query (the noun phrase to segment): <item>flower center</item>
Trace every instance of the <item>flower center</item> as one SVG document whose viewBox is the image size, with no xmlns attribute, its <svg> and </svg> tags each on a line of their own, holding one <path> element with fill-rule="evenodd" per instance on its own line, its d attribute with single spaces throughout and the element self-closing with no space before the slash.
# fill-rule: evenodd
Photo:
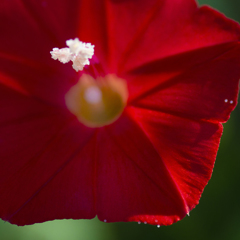
<svg viewBox="0 0 240 240">
<path fill-rule="evenodd" d="M 104 126 L 110 124 L 116 120 L 120 116 L 123 111 L 127 101 L 128 93 L 126 81 L 117 77 L 117 76 L 109 74 L 104 77 L 100 77 L 95 80 L 93 77 L 87 74 L 83 74 L 80 78 L 77 84 L 72 87 L 67 93 L 65 97 L 66 104 L 69 111 L 76 115 L 80 122 L 84 124 L 89 127 L 99 127 Z"/>
<path fill-rule="evenodd" d="M 125 80 L 119 78 L 114 75 L 109 74 L 104 77 L 99 77 L 95 80 L 91 75 L 83 74 L 80 78 L 77 84 L 70 89 L 65 96 L 66 107 L 84 124 L 89 127 L 99 127 L 107 125 L 115 121 L 120 116 L 123 111 L 127 101 L 128 95 L 127 85 Z M 65 63 L 72 61 L 72 66 L 75 71 L 82 71 L 85 66 L 90 64 L 90 60 L 94 54 L 94 48 L 95 46 L 90 43 L 81 42 L 78 38 L 65 41 L 68 47 L 59 49 L 60 48 L 54 48 L 50 53 L 53 59 Z"/>
</svg>

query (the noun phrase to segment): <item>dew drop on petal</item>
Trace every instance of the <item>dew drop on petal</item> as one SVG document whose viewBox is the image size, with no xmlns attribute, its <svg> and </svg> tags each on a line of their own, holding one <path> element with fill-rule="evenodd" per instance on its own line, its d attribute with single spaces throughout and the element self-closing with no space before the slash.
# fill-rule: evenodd
<svg viewBox="0 0 240 240">
<path fill-rule="evenodd" d="M 138 224 L 141 224 L 140 220 L 139 222 L 138 220 Z"/>
<path fill-rule="evenodd" d="M 144 223 L 145 224 L 147 224 L 146 220 Z"/>
<path fill-rule="evenodd" d="M 225 99 L 224 102 L 227 103 L 228 101 L 228 99 Z"/>
<path fill-rule="evenodd" d="M 230 104 L 233 104 L 233 100 L 232 101 L 231 99 Z"/>
<path fill-rule="evenodd" d="M 160 228 L 160 225 L 157 225 L 157 228 Z"/>
<path fill-rule="evenodd" d="M 107 221 L 105 218 L 104 222 L 106 223 Z"/>
</svg>

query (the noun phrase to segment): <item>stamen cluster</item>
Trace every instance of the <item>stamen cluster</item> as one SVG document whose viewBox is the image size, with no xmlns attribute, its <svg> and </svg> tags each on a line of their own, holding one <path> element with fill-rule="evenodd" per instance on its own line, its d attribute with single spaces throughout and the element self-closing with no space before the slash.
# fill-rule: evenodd
<svg viewBox="0 0 240 240">
<path fill-rule="evenodd" d="M 91 43 L 86 43 L 82 42 L 77 38 L 73 39 L 75 40 L 71 39 L 66 41 L 67 48 L 60 48 L 62 49 L 57 48 L 53 48 L 53 50 L 49 53 L 53 56 L 51 57 L 55 60 L 58 60 L 64 64 L 70 61 L 74 62 L 72 66 L 77 72 L 83 70 L 84 66 L 90 64 L 89 59 L 91 59 L 94 53 L 94 45 L 91 45 Z"/>
</svg>

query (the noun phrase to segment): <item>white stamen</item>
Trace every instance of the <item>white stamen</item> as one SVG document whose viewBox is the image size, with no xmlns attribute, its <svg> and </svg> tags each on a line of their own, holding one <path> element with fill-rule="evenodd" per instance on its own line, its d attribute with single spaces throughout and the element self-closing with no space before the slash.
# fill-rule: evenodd
<svg viewBox="0 0 240 240">
<path fill-rule="evenodd" d="M 225 99 L 224 102 L 227 103 L 228 101 L 228 99 Z"/>
<path fill-rule="evenodd" d="M 50 52 L 52 56 L 52 57 L 54 60 L 58 60 L 63 63 L 66 63 L 70 61 L 71 59 L 71 53 L 69 48 L 63 48 L 61 49 L 57 48 L 53 48 L 53 51 Z"/>
<path fill-rule="evenodd" d="M 76 71 L 83 70 L 83 68 L 85 65 L 89 65 L 90 63 L 88 59 L 89 58 L 85 58 L 81 55 L 79 53 L 76 57 L 75 55 L 72 60 L 73 64 L 72 66 Z"/>
<path fill-rule="evenodd" d="M 102 94 L 101 90 L 97 87 L 95 86 L 94 86 L 87 88 L 85 91 L 84 96 L 85 100 L 89 102 L 90 103 L 94 104 L 100 102 L 102 98 Z"/>
<path fill-rule="evenodd" d="M 51 57 L 55 60 L 58 60 L 63 63 L 68 63 L 66 62 L 72 61 L 73 63 L 72 67 L 77 71 L 83 70 L 84 66 L 90 64 L 89 59 L 91 59 L 94 54 L 94 46 L 89 43 L 80 42 L 78 38 L 73 39 L 75 40 L 71 39 L 66 41 L 66 45 L 70 48 L 63 48 L 61 49 L 57 48 L 53 48 L 53 50 L 49 53 L 53 56 Z"/>
</svg>

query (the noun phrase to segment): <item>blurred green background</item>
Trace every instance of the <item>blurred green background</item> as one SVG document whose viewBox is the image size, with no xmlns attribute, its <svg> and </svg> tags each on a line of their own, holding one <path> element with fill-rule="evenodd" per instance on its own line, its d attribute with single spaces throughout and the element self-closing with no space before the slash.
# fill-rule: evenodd
<svg viewBox="0 0 240 240">
<path fill-rule="evenodd" d="M 231 119 L 224 126 L 224 131 L 219 150 L 212 178 L 205 189 L 199 205 L 190 213 L 190 217 L 186 217 L 181 221 L 170 226 L 166 227 L 162 226 L 159 229 L 155 226 L 133 223 L 101 223 L 98 219 L 88 220 L 71 220 L 53 221 L 29 226 L 19 227 L 10 224 L 0 220 L 0 240 L 76 240 L 107 240 L 160 239 L 177 240 L 175 239 L 196 240 L 240 240 L 240 142 L 240 106 L 237 106 L 235 110 L 231 115 Z M 228 16 L 240 22 L 240 0 L 198 0 L 199 4 L 207 4 L 219 10 Z"/>
</svg>

